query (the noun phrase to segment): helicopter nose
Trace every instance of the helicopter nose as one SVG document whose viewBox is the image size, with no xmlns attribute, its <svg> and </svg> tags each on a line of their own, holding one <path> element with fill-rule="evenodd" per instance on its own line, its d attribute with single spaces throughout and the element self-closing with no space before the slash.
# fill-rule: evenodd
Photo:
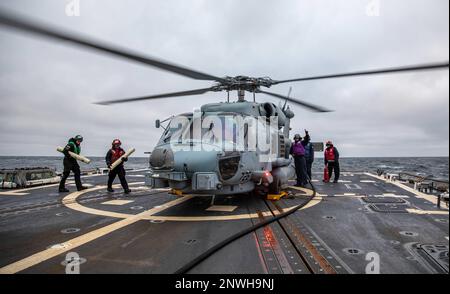
<svg viewBox="0 0 450 294">
<path fill-rule="evenodd" d="M 217 169 L 217 152 L 213 151 L 179 151 L 175 153 L 175 170 L 179 171 L 183 171 L 191 173 L 194 172 L 215 172 Z"/>
<path fill-rule="evenodd" d="M 174 165 L 174 156 L 173 151 L 169 148 L 158 148 L 154 149 L 150 157 L 150 164 L 151 168 L 158 170 L 159 169 L 173 169 Z"/>
</svg>

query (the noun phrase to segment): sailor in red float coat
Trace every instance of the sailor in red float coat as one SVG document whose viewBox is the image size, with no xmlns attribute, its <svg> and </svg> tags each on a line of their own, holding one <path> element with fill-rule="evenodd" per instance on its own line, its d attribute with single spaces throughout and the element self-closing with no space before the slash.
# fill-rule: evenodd
<svg viewBox="0 0 450 294">
<path fill-rule="evenodd" d="M 339 153 L 336 147 L 334 147 L 333 143 L 329 140 L 326 144 L 326 148 L 324 154 L 324 158 L 325 164 L 328 168 L 328 174 L 329 178 L 331 178 L 333 171 L 335 172 L 334 183 L 337 183 L 339 179 L 340 174 L 339 157 Z"/>
<path fill-rule="evenodd" d="M 125 177 L 126 173 L 123 164 L 124 161 L 128 160 L 120 158 L 126 153 L 121 147 L 121 142 L 119 139 L 115 139 L 112 143 L 112 148 L 108 152 L 105 158 L 107 166 L 110 167 L 114 162 L 118 160 L 122 160 L 122 163 L 118 165 L 114 170 L 110 170 L 108 177 L 108 189 L 107 187 L 108 192 L 114 192 L 112 185 L 116 175 L 118 175 L 125 194 L 129 194 L 131 191 L 128 186 L 128 184 Z"/>
</svg>

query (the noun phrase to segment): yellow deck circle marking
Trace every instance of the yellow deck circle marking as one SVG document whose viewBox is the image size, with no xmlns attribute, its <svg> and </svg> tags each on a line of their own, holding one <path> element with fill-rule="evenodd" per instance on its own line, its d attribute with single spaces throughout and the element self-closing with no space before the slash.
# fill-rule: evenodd
<svg viewBox="0 0 450 294">
<path fill-rule="evenodd" d="M 98 186 L 93 188 L 72 193 L 63 198 L 62 203 L 67 207 L 71 209 L 85 213 L 116 218 L 128 218 L 135 215 L 133 214 L 121 213 L 87 207 L 80 204 L 75 200 L 85 193 L 105 189 L 107 186 Z M 256 213 L 248 214 L 227 215 L 217 216 L 157 216 L 153 215 L 149 216 L 142 216 L 141 219 L 145 220 L 189 222 L 212 221 L 225 221 L 249 219 L 259 218 L 260 216 Z M 321 202 L 323 196 L 317 193 L 316 197 L 307 204 L 301 210 L 309 208 L 316 205 Z M 307 194 L 301 196 L 311 196 L 314 192 L 308 189 L 295 187 L 289 187 L 303 192 Z M 261 214 L 267 217 L 272 216 L 272 212 L 266 211 Z M 292 206 L 284 209 L 285 212 L 289 211 L 295 208 L 297 206 Z M 131 183 L 130 185 L 135 185 L 143 183 Z M 187 196 L 192 197 L 192 195 L 185 195 Z"/>
</svg>

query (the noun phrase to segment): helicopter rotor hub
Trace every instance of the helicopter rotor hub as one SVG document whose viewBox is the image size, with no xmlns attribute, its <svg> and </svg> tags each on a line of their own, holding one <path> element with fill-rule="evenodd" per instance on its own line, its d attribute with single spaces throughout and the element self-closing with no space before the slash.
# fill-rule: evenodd
<svg viewBox="0 0 450 294">
<path fill-rule="evenodd" d="M 226 77 L 221 81 L 216 84 L 213 88 L 213 91 L 227 91 L 242 90 L 255 93 L 259 92 L 260 87 L 265 87 L 269 88 L 276 82 L 271 79 L 267 77 L 257 78 L 245 76 L 237 76 L 235 77 Z"/>
</svg>

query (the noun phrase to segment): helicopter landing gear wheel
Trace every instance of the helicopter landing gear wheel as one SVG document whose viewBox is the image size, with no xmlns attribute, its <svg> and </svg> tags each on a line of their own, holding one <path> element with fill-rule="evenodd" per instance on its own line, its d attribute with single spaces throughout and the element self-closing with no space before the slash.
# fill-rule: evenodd
<svg viewBox="0 0 450 294">
<path fill-rule="evenodd" d="M 269 194 L 273 194 L 277 195 L 281 193 L 281 180 L 278 178 L 274 178 L 274 180 L 269 186 Z"/>
</svg>

